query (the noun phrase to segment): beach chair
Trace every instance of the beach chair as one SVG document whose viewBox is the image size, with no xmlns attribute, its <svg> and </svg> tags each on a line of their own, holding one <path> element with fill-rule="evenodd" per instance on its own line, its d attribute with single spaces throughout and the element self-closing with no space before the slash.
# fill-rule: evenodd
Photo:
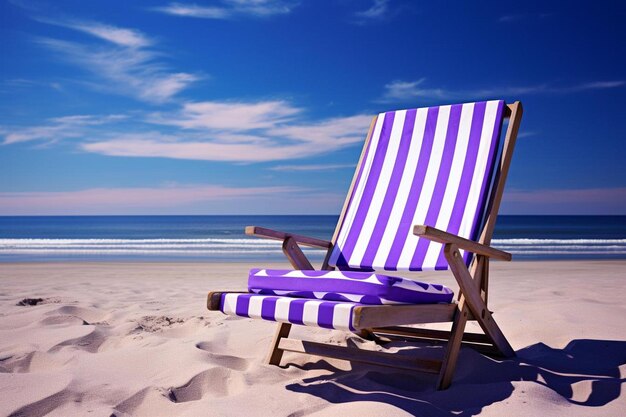
<svg viewBox="0 0 626 417">
<path fill-rule="evenodd" d="M 283 241 L 282 249 L 295 270 L 251 270 L 248 292 L 209 292 L 207 308 L 232 315 L 276 321 L 278 325 L 266 362 L 279 366 L 284 350 L 438 374 L 437 389 L 445 389 L 450 385 L 461 346 L 468 346 L 488 355 L 510 357 L 516 355 L 487 307 L 490 259 L 511 260 L 510 254 L 491 247 L 490 243 L 522 115 L 522 103 L 505 104 L 501 100 L 387 112 L 374 117 L 333 237 L 329 241 L 252 226 L 246 227 L 246 234 Z M 379 343 L 394 338 L 421 343 L 444 344 L 441 358 L 416 358 L 409 354 L 389 353 L 288 338 L 292 323 L 349 331 Z M 458 300 L 454 301 L 452 291 L 441 285 L 424 283 L 389 275 L 385 271 L 418 271 L 451 269 L 459 288 Z M 324 249 L 327 254 L 320 270 L 316 272 L 298 245 Z M 422 324 L 451 322 L 451 331 L 424 328 Z M 477 322 L 484 333 L 464 332 L 469 319 Z M 508 118 L 503 144 L 499 134 Z"/>
</svg>

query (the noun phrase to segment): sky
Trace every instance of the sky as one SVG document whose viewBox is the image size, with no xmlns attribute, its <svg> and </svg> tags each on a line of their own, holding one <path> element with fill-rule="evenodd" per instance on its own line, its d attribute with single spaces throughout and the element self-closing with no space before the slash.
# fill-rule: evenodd
<svg viewBox="0 0 626 417">
<path fill-rule="evenodd" d="M 543 1 L 503 2 L 368 0 L 229 0 L 174 2 L 0 0 L 0 215 L 179 214 L 339 214 L 372 117 L 383 111 L 494 99 L 523 102 L 524 116 L 500 214 L 626 214 L 626 5 L 623 1 L 563 2 Z"/>
</svg>

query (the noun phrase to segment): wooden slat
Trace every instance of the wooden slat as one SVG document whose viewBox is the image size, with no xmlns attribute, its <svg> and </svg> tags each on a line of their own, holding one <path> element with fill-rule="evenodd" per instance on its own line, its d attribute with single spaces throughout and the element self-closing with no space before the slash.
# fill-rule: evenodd
<svg viewBox="0 0 626 417">
<path fill-rule="evenodd" d="M 300 340 L 283 338 L 279 344 L 279 348 L 283 350 L 320 356 L 360 362 L 389 367 L 398 368 L 430 373 L 438 373 L 441 365 L 441 361 L 427 359 L 413 358 L 398 354 L 390 354 L 382 352 L 370 351 L 365 351 L 360 349 Z"/>
<path fill-rule="evenodd" d="M 298 243 L 307 246 L 325 249 L 330 248 L 331 244 L 329 241 L 305 236 L 301 235 L 278 231 L 273 230 L 257 226 L 246 226 L 245 231 L 246 235 L 255 236 L 275 240 L 284 240 L 287 238 L 292 238 Z"/>
<path fill-rule="evenodd" d="M 353 313 L 353 324 L 356 329 L 386 327 L 413 324 L 428 323 L 447 322 L 452 321 L 457 304 L 424 304 L 422 305 L 392 305 L 380 306 L 376 305 L 368 306 L 355 306 Z"/>
<path fill-rule="evenodd" d="M 501 260 L 510 261 L 512 257 L 511 254 L 458 236 L 449 233 L 430 226 L 422 225 L 415 225 L 413 229 L 413 234 L 437 242 L 445 244 L 452 243 L 460 248 L 473 253 Z"/>
<path fill-rule="evenodd" d="M 444 330 L 439 330 L 424 328 L 413 328 L 409 327 L 391 326 L 393 327 L 377 328 L 372 329 L 373 332 L 389 335 L 395 335 L 445 340 L 449 339 L 451 332 Z M 478 333 L 466 333 L 463 334 L 463 341 L 475 343 L 490 343 L 490 341 L 484 334 Z"/>
</svg>

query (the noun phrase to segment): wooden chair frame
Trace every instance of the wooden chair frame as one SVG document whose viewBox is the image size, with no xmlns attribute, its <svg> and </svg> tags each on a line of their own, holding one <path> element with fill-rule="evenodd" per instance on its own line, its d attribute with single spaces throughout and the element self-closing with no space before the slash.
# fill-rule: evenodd
<svg viewBox="0 0 626 417">
<path fill-rule="evenodd" d="M 380 335 L 421 342 L 447 342 L 442 360 L 412 358 L 395 354 L 377 352 L 288 338 L 292 324 L 279 322 L 265 363 L 279 365 L 284 351 L 297 352 L 438 374 L 437 389 L 446 389 L 451 383 L 461 345 L 466 345 L 488 355 L 507 357 L 516 356 L 514 351 L 500 329 L 487 306 L 490 258 L 511 261 L 511 254 L 490 247 L 491 240 L 521 120 L 523 109 L 520 102 L 506 105 L 504 116 L 509 120 L 501 155 L 487 209 L 487 216 L 477 243 L 428 226 L 416 225 L 413 231 L 415 235 L 444 244 L 444 253 L 453 274 L 459 286 L 459 302 L 446 304 L 404 305 L 362 305 L 354 308 L 353 325 L 361 337 L 380 341 Z M 332 240 L 329 241 L 252 226 L 246 227 L 246 234 L 283 241 L 282 249 L 294 269 L 314 270 L 298 244 L 328 250 L 321 269 L 329 270 L 328 260 L 342 224 L 357 176 L 358 171 L 364 159 L 365 151 L 372 135 L 374 122 L 372 122 L 357 168 Z M 451 331 L 445 331 L 423 328 L 403 327 L 409 324 L 452 322 Z M 225 291 L 209 292 L 207 303 L 208 310 L 219 310 L 221 295 Z M 476 320 L 485 334 L 464 332 L 468 320 Z M 460 249 L 473 252 L 475 256 L 471 266 L 467 267 L 460 252 Z"/>
</svg>

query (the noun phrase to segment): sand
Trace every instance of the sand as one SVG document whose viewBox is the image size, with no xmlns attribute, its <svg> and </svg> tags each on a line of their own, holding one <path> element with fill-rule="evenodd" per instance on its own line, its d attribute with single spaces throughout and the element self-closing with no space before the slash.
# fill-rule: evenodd
<svg viewBox="0 0 626 417">
<path fill-rule="evenodd" d="M 25 416 L 327 416 L 536 416 L 626 416 L 626 395 L 620 388 L 626 380 L 626 307 L 623 290 L 626 279 L 626 261 L 492 263 L 490 308 L 519 356 L 513 360 L 499 361 L 484 357 L 467 348 L 462 351 L 452 387 L 445 391 L 434 391 L 435 376 L 296 354 L 286 353 L 281 368 L 261 364 L 276 324 L 206 311 L 206 292 L 212 289 L 244 289 L 250 264 L 137 263 L 58 263 L 0 264 L 0 415 Z M 294 326 L 294 336 L 381 349 L 348 333 Z M 425 278 L 456 287 L 449 272 L 425 274 Z M 403 342 L 394 342 L 385 348 L 393 351 L 406 347 Z"/>
</svg>

